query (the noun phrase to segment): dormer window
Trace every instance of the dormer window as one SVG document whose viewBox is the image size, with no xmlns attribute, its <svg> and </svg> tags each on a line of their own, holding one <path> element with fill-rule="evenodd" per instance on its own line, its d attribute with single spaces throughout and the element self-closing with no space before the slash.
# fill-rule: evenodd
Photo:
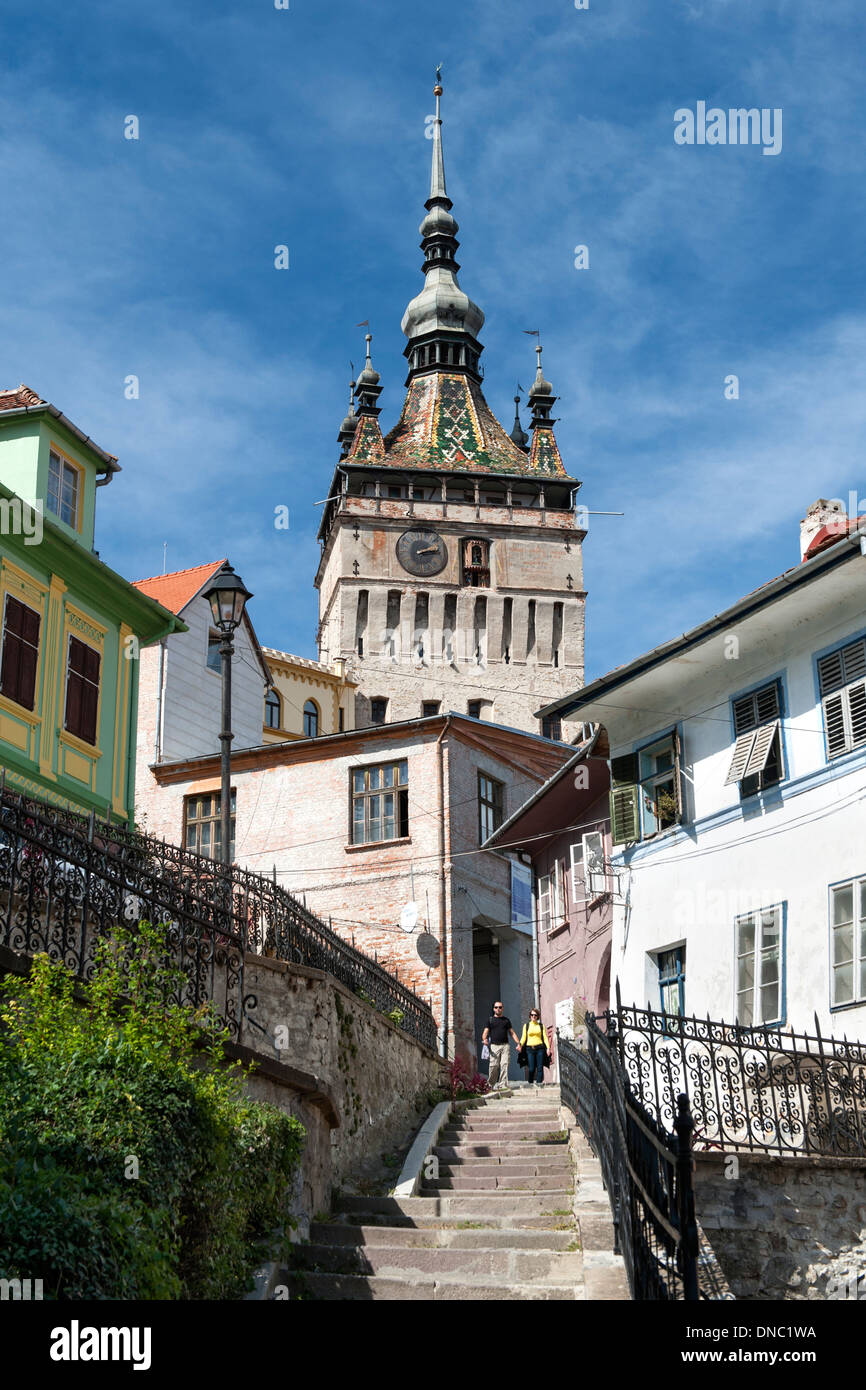
<svg viewBox="0 0 866 1390">
<path fill-rule="evenodd" d="M 48 510 L 74 529 L 78 529 L 78 522 L 80 487 L 80 471 L 72 464 L 52 450 L 49 456 L 49 470 L 47 504 Z"/>
</svg>

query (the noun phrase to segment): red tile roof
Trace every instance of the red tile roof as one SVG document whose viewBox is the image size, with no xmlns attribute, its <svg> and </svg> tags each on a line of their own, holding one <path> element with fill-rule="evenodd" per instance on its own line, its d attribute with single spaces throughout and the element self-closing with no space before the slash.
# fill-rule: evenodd
<svg viewBox="0 0 866 1390">
<path fill-rule="evenodd" d="M 9 388 L 0 390 L 0 411 L 46 404 L 38 394 L 22 383 L 16 388 Z"/>
<path fill-rule="evenodd" d="M 803 562 L 811 558 L 820 551 L 827 548 L 843 537 L 856 530 L 866 522 L 866 516 L 851 519 L 842 515 L 838 520 L 829 522 L 820 529 L 811 540 L 802 558 Z"/>
<path fill-rule="evenodd" d="M 199 592 L 207 582 L 226 561 L 222 559 L 215 562 L 134 582 L 134 587 L 155 600 L 170 611 L 178 615 Z"/>
</svg>

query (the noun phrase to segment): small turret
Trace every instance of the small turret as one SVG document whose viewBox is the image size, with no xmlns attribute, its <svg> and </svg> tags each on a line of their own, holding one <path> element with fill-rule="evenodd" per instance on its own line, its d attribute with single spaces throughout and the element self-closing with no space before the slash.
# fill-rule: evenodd
<svg viewBox="0 0 866 1390">
<path fill-rule="evenodd" d="M 358 418 L 355 412 L 354 401 L 356 384 L 354 380 L 350 384 L 350 397 L 349 410 L 342 423 L 338 435 L 338 439 L 341 445 L 341 459 L 347 456 L 358 425 Z"/>
<path fill-rule="evenodd" d="M 372 366 L 370 345 L 372 341 L 372 336 L 369 332 L 366 336 L 366 359 L 365 366 L 357 379 L 356 390 L 359 405 L 357 413 L 359 417 L 378 417 L 380 410 L 377 404 L 378 398 L 382 390 L 379 373 Z"/>
<path fill-rule="evenodd" d="M 515 408 L 515 418 L 513 427 L 510 436 L 511 440 L 522 450 L 528 453 L 529 443 L 529 437 L 523 429 L 520 420 L 519 413 L 520 395 L 516 394 L 514 398 Z M 522 389 L 518 386 L 518 392 Z"/>
</svg>

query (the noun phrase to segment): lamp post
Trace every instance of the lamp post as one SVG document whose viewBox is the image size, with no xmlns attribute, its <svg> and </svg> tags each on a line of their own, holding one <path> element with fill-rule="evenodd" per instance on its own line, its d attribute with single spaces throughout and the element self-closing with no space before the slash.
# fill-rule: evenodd
<svg viewBox="0 0 866 1390">
<path fill-rule="evenodd" d="M 222 862 L 227 868 L 231 866 L 231 830 L 230 747 L 233 736 L 231 729 L 231 660 L 233 652 L 233 634 L 242 619 L 246 602 L 252 596 L 229 563 L 224 562 L 204 595 L 210 604 L 213 620 L 222 637 L 220 646 L 222 685 L 222 730 L 219 736 L 221 743 L 221 852 Z"/>
</svg>

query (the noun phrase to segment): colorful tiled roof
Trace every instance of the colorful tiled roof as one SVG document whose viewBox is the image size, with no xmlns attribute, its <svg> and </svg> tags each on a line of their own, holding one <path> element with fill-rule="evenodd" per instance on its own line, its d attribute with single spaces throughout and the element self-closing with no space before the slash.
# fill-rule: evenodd
<svg viewBox="0 0 866 1390">
<path fill-rule="evenodd" d="M 431 372 L 412 378 L 399 421 L 377 448 L 371 431 L 365 436 L 362 426 L 376 421 L 362 421 L 354 440 L 350 456 L 360 462 L 376 463 L 400 469 L 420 469 L 559 477 L 567 476 L 551 430 L 535 431 L 546 438 L 535 442 L 529 456 L 515 445 L 491 411 L 475 379 L 461 374 Z"/>
<path fill-rule="evenodd" d="M 222 559 L 215 562 L 134 582 L 134 586 L 149 597 L 154 599 L 170 611 L 178 615 L 199 592 L 205 584 L 226 561 Z"/>
<path fill-rule="evenodd" d="M 536 474 L 565 475 L 565 470 L 552 428 L 538 428 L 534 430 L 529 456 L 530 464 L 530 471 Z"/>
<path fill-rule="evenodd" d="M 377 418 L 370 416 L 360 416 L 348 455 L 350 459 L 357 459 L 364 462 L 383 462 L 384 447 L 381 431 Z"/>
</svg>

